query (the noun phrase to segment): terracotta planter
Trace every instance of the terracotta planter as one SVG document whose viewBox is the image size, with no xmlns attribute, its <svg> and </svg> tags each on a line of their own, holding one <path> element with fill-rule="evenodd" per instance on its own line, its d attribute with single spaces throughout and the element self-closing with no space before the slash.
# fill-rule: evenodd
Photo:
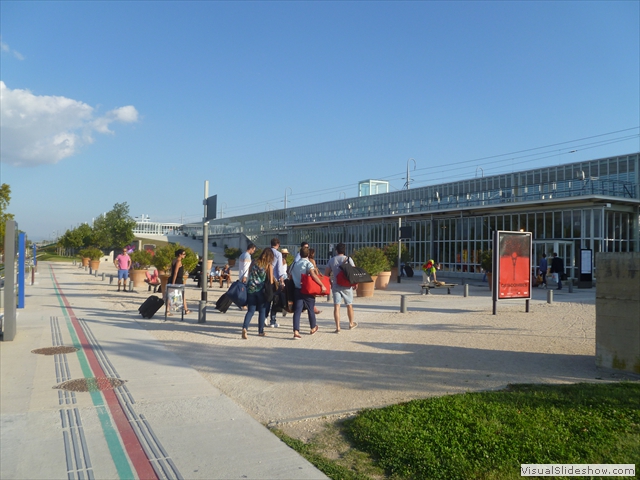
<svg viewBox="0 0 640 480">
<path fill-rule="evenodd" d="M 386 272 L 381 272 L 377 277 L 377 278 L 375 282 L 375 289 L 378 290 L 386 290 L 390 280 L 392 274 L 391 271 L 384 271 Z"/>
<path fill-rule="evenodd" d="M 397 283 L 398 275 L 398 267 L 392 267 L 391 269 L 391 273 L 389 281 L 392 283 Z"/>
<path fill-rule="evenodd" d="M 232 267 L 235 266 L 236 260 L 237 259 L 227 259 L 227 262 L 231 268 Z"/>
<path fill-rule="evenodd" d="M 82 266 L 89 266 L 90 260 L 90 258 L 86 257 L 82 257 Z"/>
<path fill-rule="evenodd" d="M 375 284 L 378 276 L 371 276 L 373 282 L 359 283 L 356 290 L 357 297 L 373 297 L 374 293 Z"/>
<path fill-rule="evenodd" d="M 213 260 L 207 260 L 207 275 L 208 273 L 209 271 L 210 273 L 213 264 Z"/>
<path fill-rule="evenodd" d="M 162 273 L 158 275 L 161 283 L 161 288 L 163 295 L 166 290 L 166 285 L 168 284 L 169 276 L 168 274 Z"/>
<path fill-rule="evenodd" d="M 90 260 L 89 265 L 92 271 L 96 271 L 99 269 L 100 265 L 100 260 Z"/>
<path fill-rule="evenodd" d="M 133 287 L 143 287 L 145 284 L 146 275 L 147 269 L 131 269 L 129 272 L 130 279 L 133 283 Z"/>
</svg>

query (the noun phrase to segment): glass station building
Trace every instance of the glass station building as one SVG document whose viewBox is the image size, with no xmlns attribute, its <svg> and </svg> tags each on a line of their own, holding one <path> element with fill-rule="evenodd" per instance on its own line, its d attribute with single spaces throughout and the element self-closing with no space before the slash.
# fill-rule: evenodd
<svg viewBox="0 0 640 480">
<path fill-rule="evenodd" d="M 595 252 L 623 252 L 640 251 L 640 153 L 617 156 L 434 185 L 387 193 L 382 193 L 213 220 L 209 224 L 209 239 L 218 242 L 237 237 L 241 247 L 250 240 L 260 247 L 268 246 L 272 237 L 279 237 L 282 246 L 294 252 L 302 241 L 308 241 L 316 251 L 316 262 L 324 265 L 330 257 L 332 247 L 340 242 L 347 244 L 347 254 L 364 246 L 384 246 L 398 240 L 398 226 L 412 226 L 413 237 L 405 242 L 412 255 L 412 265 L 417 266 L 432 258 L 441 264 L 446 273 L 472 277 L 480 273 L 480 252 L 491 249 L 492 232 L 497 230 L 524 231 L 533 232 L 534 266 L 542 254 L 556 252 L 564 259 L 568 277 L 577 277 L 576 262 L 580 249 L 591 249 Z M 183 225 L 185 234 L 202 235 L 202 224 Z"/>
</svg>

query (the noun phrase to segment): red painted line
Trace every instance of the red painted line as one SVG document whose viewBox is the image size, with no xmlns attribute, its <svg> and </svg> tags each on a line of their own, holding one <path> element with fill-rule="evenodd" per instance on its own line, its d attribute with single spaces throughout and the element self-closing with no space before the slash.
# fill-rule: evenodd
<svg viewBox="0 0 640 480">
<path fill-rule="evenodd" d="M 149 480 L 157 480 L 158 478 L 154 469 L 127 417 L 119 400 L 113 390 L 103 390 L 101 392 L 105 399 L 126 451 L 138 475 L 139 479 Z M 67 299 L 63 293 L 52 269 L 52 274 L 55 282 L 58 288 L 59 294 L 67 310 L 73 326 L 79 339 L 90 366 L 95 376 L 107 377 L 103 370 Z"/>
</svg>

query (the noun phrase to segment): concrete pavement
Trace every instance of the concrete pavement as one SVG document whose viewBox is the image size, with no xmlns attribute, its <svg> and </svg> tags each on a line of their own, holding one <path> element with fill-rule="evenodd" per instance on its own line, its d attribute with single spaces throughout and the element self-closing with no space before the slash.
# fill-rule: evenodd
<svg viewBox="0 0 640 480">
<path fill-rule="evenodd" d="M 26 308 L 18 311 L 16 340 L 0 343 L 0 479 L 127 478 L 211 478 L 318 479 L 327 478 L 154 338 L 127 315 L 111 308 L 108 302 L 97 298 L 79 282 L 75 266 L 41 262 L 35 285 L 27 287 Z M 64 347 L 77 349 L 66 353 L 59 348 L 50 355 L 31 353 L 34 349 Z"/>
</svg>

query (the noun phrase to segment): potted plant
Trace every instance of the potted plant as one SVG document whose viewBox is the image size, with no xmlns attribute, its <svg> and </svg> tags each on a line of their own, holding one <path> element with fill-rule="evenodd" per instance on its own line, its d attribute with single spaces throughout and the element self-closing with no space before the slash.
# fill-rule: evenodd
<svg viewBox="0 0 640 480">
<path fill-rule="evenodd" d="M 131 262 L 131 280 L 133 283 L 134 287 L 142 287 L 146 278 L 147 269 L 151 266 L 152 262 L 154 256 L 151 251 L 145 250 L 137 250 L 130 254 Z"/>
<path fill-rule="evenodd" d="M 185 277 L 186 278 L 190 272 L 194 270 L 198 263 L 198 255 L 194 251 L 189 248 L 179 246 L 176 248 L 184 248 L 186 255 L 182 261 Z"/>
<path fill-rule="evenodd" d="M 169 279 L 169 270 L 172 262 L 175 257 L 175 250 L 177 249 L 174 244 L 168 244 L 155 250 L 155 254 L 152 259 L 152 265 L 155 266 L 158 271 L 161 284 L 161 291 L 164 292 Z"/>
<path fill-rule="evenodd" d="M 92 271 L 98 270 L 100 265 L 100 260 L 104 253 L 99 249 L 95 247 L 91 247 L 84 250 L 83 257 L 88 257 L 90 260 L 89 264 Z"/>
<path fill-rule="evenodd" d="M 364 297 L 373 296 L 373 291 L 377 277 L 381 272 L 389 270 L 389 262 L 382 249 L 375 247 L 365 247 L 353 253 L 353 258 L 355 265 L 365 270 L 372 278 L 373 282 L 369 283 L 359 283 L 356 291 L 357 296 Z"/>
<path fill-rule="evenodd" d="M 394 242 L 385 246 L 383 250 L 385 255 L 389 261 L 390 267 L 390 277 L 389 281 L 393 282 L 397 281 L 397 277 L 399 272 L 398 265 L 398 243 Z M 408 263 L 411 259 L 411 255 L 408 249 L 404 243 L 400 247 L 401 255 L 401 263 Z"/>
<path fill-rule="evenodd" d="M 493 262 L 492 249 L 487 251 L 482 251 L 480 257 L 481 267 L 484 271 L 486 275 L 489 285 L 489 289 L 492 290 L 492 270 Z"/>
<path fill-rule="evenodd" d="M 225 248 L 224 251 L 224 257 L 228 259 L 228 263 L 231 268 L 235 265 L 236 259 L 240 256 L 242 252 L 239 248 L 229 247 L 231 248 Z"/>
<path fill-rule="evenodd" d="M 86 267 L 89 266 L 90 259 L 88 254 L 87 252 L 87 248 L 83 249 L 81 249 L 78 253 L 78 254 L 81 258 L 82 266 Z"/>
</svg>

